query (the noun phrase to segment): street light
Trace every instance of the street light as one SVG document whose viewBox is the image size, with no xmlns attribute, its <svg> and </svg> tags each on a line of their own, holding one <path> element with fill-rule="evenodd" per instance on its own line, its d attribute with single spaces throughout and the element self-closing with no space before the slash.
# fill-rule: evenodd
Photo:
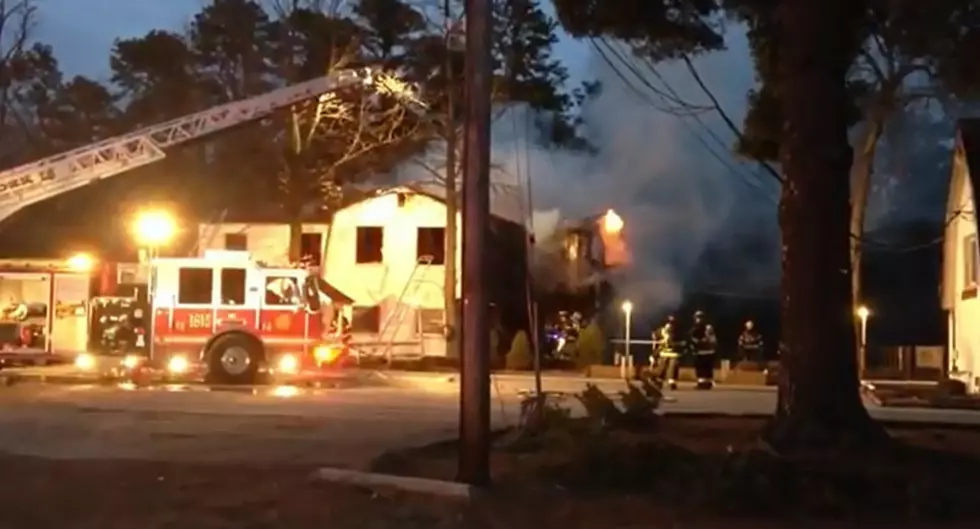
<svg viewBox="0 0 980 529">
<path fill-rule="evenodd" d="M 860 343 L 861 343 L 862 348 L 866 346 L 867 342 L 867 325 L 868 319 L 871 313 L 867 306 L 863 305 L 857 308 L 856 313 L 861 322 L 860 333 L 861 339 Z"/>
<path fill-rule="evenodd" d="M 91 272 L 95 266 L 95 259 L 90 255 L 86 253 L 77 253 L 68 258 L 66 262 L 67 266 L 73 271 L 78 272 Z"/>
<path fill-rule="evenodd" d="M 856 314 L 860 321 L 860 346 L 858 362 L 858 371 L 859 379 L 863 379 L 864 371 L 864 365 L 866 360 L 867 348 L 867 334 L 868 320 L 871 314 L 871 312 L 867 306 L 861 305 L 856 310 Z"/>
<path fill-rule="evenodd" d="M 176 223 L 172 215 L 162 210 L 152 210 L 142 212 L 137 216 L 133 226 L 133 233 L 138 243 L 152 250 L 169 243 L 174 237 L 176 233 Z"/>
<path fill-rule="evenodd" d="M 624 325 L 625 327 L 625 354 L 621 363 L 621 374 L 624 379 L 628 377 L 628 369 L 632 367 L 631 342 L 631 317 L 633 309 L 633 305 L 631 301 L 627 300 L 622 303 L 621 307 L 625 317 Z"/>
</svg>

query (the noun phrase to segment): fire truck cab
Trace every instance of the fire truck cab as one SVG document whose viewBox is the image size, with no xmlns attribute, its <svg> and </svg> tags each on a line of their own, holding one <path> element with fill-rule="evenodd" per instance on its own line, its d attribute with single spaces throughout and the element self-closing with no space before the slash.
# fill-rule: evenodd
<svg viewBox="0 0 980 529">
<path fill-rule="evenodd" d="M 203 257 L 153 259 L 150 265 L 147 311 L 135 309 L 136 349 L 148 348 L 148 365 L 165 369 L 172 378 L 204 376 L 206 380 L 224 383 L 255 383 L 261 372 L 290 377 L 339 365 L 345 355 L 342 339 L 330 333 L 330 322 L 341 314 L 340 307 L 352 301 L 316 275 L 303 268 L 271 268 L 254 261 L 248 252 L 208 250 Z M 127 357 L 127 368 L 136 362 Z"/>
</svg>

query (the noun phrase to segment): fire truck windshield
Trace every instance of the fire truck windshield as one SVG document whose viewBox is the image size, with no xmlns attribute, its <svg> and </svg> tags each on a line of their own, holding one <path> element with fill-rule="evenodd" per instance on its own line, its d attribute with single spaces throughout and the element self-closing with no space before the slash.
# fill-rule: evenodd
<svg viewBox="0 0 980 529">
<path fill-rule="evenodd" d="M 303 304 L 303 300 L 295 278 L 291 277 L 269 277 L 266 283 L 265 296 L 267 305 L 299 305 Z"/>
</svg>

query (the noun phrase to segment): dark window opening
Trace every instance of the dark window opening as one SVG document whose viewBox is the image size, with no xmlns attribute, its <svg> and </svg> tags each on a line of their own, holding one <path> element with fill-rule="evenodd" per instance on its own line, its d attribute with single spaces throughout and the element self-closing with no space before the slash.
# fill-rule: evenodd
<svg viewBox="0 0 980 529">
<path fill-rule="evenodd" d="M 224 246 L 226 250 L 239 251 L 246 251 L 248 248 L 248 238 L 246 233 L 226 233 L 224 236 L 225 240 L 225 244 Z"/>
<path fill-rule="evenodd" d="M 418 310 L 418 334 L 425 335 L 442 335 L 444 332 L 445 318 L 445 311 L 441 309 L 424 308 Z"/>
<path fill-rule="evenodd" d="M 382 227 L 358 227 L 356 233 L 356 263 L 360 264 L 379 263 L 383 262 L 383 251 L 382 253 L 384 231 Z"/>
<path fill-rule="evenodd" d="M 358 333 L 376 333 L 380 332 L 381 321 L 380 314 L 380 306 L 374 306 L 366 307 L 364 306 L 358 307 L 352 307 L 351 332 Z"/>
<path fill-rule="evenodd" d="M 221 280 L 220 286 L 221 290 L 221 304 L 231 306 L 244 305 L 246 301 L 246 279 L 247 273 L 245 269 L 234 269 L 228 268 L 221 270 L 220 276 Z"/>
<path fill-rule="evenodd" d="M 322 266 L 323 242 L 323 238 L 321 233 L 302 233 L 300 243 L 300 253 L 302 258 L 312 264 L 318 266 Z"/>
<path fill-rule="evenodd" d="M 444 265 L 446 260 L 445 243 L 445 228 L 437 227 L 419 227 L 417 235 L 417 258 L 431 257 L 431 264 L 438 265 Z"/>
<path fill-rule="evenodd" d="M 178 304 L 211 304 L 214 284 L 213 268 L 180 268 L 178 274 Z"/>
</svg>

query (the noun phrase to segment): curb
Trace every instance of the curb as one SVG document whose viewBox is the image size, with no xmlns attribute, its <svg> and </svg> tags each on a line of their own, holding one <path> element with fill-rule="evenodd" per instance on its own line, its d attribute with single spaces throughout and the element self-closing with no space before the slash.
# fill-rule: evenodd
<svg viewBox="0 0 980 529">
<path fill-rule="evenodd" d="M 0 372 L 0 386 L 5 387 L 9 387 L 18 385 L 33 384 L 70 385 L 103 385 L 110 386 L 120 382 L 112 379 L 101 377 L 90 377 L 66 374 L 17 373 L 4 373 Z"/>
<path fill-rule="evenodd" d="M 372 372 L 378 377 L 391 382 L 404 382 L 411 383 L 417 381 L 454 383 L 458 381 L 459 373 L 432 372 L 396 371 L 378 370 Z M 576 384 L 607 384 L 633 382 L 618 378 L 593 377 L 577 376 L 553 376 L 543 375 L 542 380 L 545 385 L 553 385 L 565 383 Z M 718 382 L 715 388 L 737 391 L 776 392 L 776 386 L 741 385 L 737 384 L 729 385 Z M 524 382 L 528 384 L 533 384 L 533 375 L 527 375 L 511 373 L 491 373 L 492 379 L 503 382 Z M 693 382 L 681 382 L 681 384 L 693 384 Z"/>
<path fill-rule="evenodd" d="M 272 382 L 261 384 L 244 385 L 210 384 L 204 381 L 148 380 L 136 380 L 106 376 L 98 376 L 66 373 L 8 372 L 0 371 L 0 388 L 22 385 L 63 385 L 115 387 L 121 384 L 131 384 L 140 388 L 165 387 L 199 387 L 211 390 L 244 391 L 256 388 L 273 388 L 277 386 L 295 386 L 303 388 L 326 389 L 334 389 L 341 388 L 352 382 L 359 387 L 382 386 L 393 382 L 383 377 L 375 376 L 369 373 L 357 373 L 352 377 L 338 377 L 313 380 L 276 383 Z"/>
</svg>

